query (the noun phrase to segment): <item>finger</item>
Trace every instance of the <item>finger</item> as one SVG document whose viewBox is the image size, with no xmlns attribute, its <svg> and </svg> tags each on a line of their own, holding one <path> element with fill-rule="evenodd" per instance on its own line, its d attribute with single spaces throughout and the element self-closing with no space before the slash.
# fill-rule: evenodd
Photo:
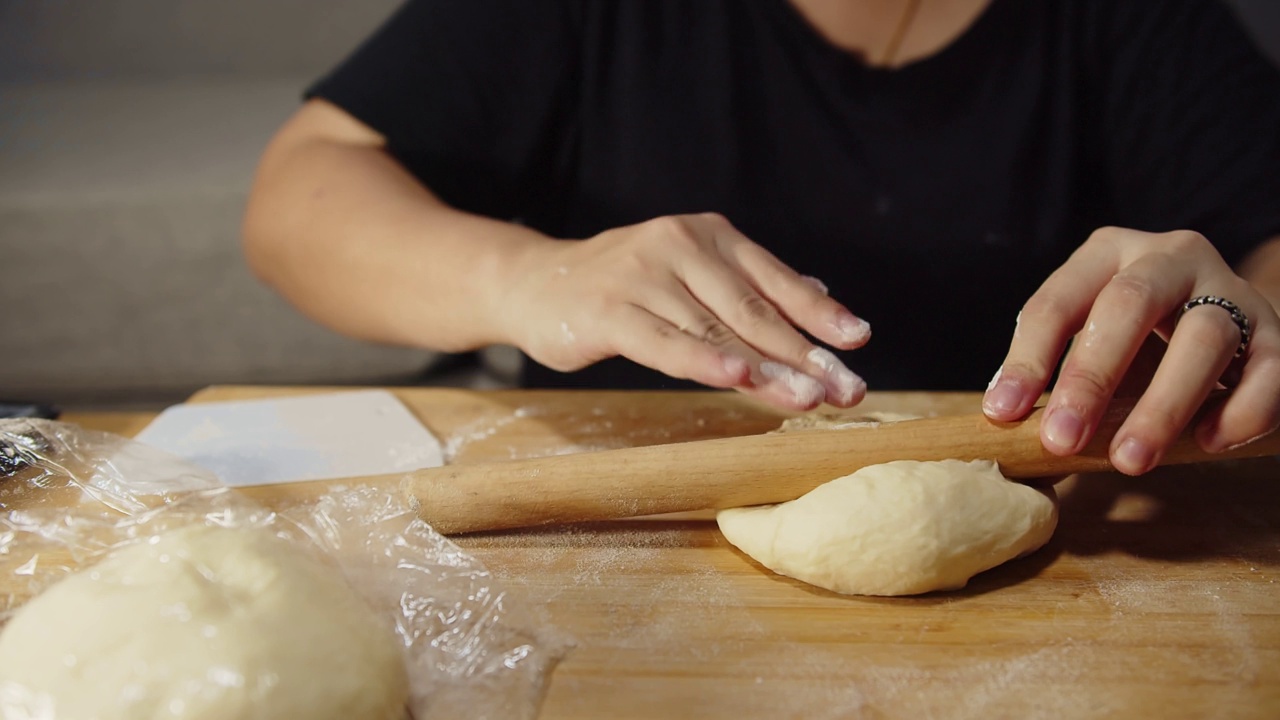
<svg viewBox="0 0 1280 720">
<path fill-rule="evenodd" d="M 1076 453 L 1088 442 L 1122 378 L 1145 340 L 1160 321 L 1190 293 L 1194 283 L 1193 270 L 1163 254 L 1145 256 L 1115 275 L 1098 293 L 1083 331 L 1079 334 L 1069 357 L 1063 366 L 1046 408 L 1041 430 L 1042 444 L 1052 453 L 1063 455 Z M 1185 395 L 1189 390 L 1183 389 L 1176 394 Z"/>
<path fill-rule="evenodd" d="M 747 358 L 753 368 L 759 369 L 768 359 L 738 336 L 732 329 L 701 304 L 685 286 L 673 282 L 671 287 L 649 294 L 646 300 L 648 310 L 693 337 L 736 356 Z M 866 385 L 830 352 L 804 341 L 807 349 L 805 369 L 822 384 L 824 399 L 843 408 L 860 401 L 865 394 Z M 754 380 L 759 384 L 777 383 L 796 396 L 794 401 L 807 406 L 813 393 L 811 384 L 803 379 L 790 377 L 776 368 L 769 368 L 769 375 L 759 375 Z"/>
<path fill-rule="evenodd" d="M 716 257 L 702 256 L 698 261 L 686 263 L 680 272 L 691 301 L 679 303 L 680 308 L 667 311 L 655 308 L 657 314 L 682 324 L 694 337 L 706 337 L 713 341 L 723 335 L 722 326 L 766 358 L 800 371 L 823 383 L 825 396 L 835 405 L 847 407 L 861 400 L 866 390 L 865 382 L 850 370 L 832 353 L 816 346 L 793 327 L 766 298 L 762 296 L 731 267 Z M 706 308 L 707 316 L 670 317 L 694 305 Z"/>
<path fill-rule="evenodd" d="M 684 333 L 670 323 L 635 305 L 624 305 L 618 311 L 611 324 L 613 328 L 611 342 L 615 352 L 640 364 L 673 377 L 692 380 L 712 387 L 727 388 L 737 387 L 750 382 L 751 363 L 748 358 L 711 346 Z"/>
<path fill-rule="evenodd" d="M 1159 328 L 1153 333 L 1147 336 L 1125 373 L 1114 394 L 1114 398 L 1140 398 L 1148 389 L 1169 348 L 1168 342 L 1172 335 L 1172 325 L 1168 332 L 1162 332 Z"/>
<path fill-rule="evenodd" d="M 1134 475 L 1145 473 L 1157 465 L 1161 458 L 1209 395 L 1230 362 L 1240 341 L 1239 331 L 1226 313 L 1191 311 L 1178 322 L 1162 362 L 1157 368 L 1147 389 L 1112 440 L 1110 454 L 1114 466 L 1123 473 Z"/>
<path fill-rule="evenodd" d="M 989 384 L 983 400 L 983 412 L 995 420 L 1012 421 L 1025 416 L 1047 385 L 1069 339 L 1081 328 L 1096 297 L 1117 269 L 1117 255 L 1110 245 L 1086 243 L 1062 266 L 1049 277 L 1024 305 L 1015 322 L 1015 329 L 1006 358 Z"/>
<path fill-rule="evenodd" d="M 851 407 L 864 400 L 867 390 L 867 385 L 861 377 L 851 371 L 835 354 L 824 348 L 813 346 L 806 355 L 805 369 L 811 374 L 817 371 L 826 391 L 826 401 L 835 406 L 845 408 Z"/>
<path fill-rule="evenodd" d="M 1208 452 L 1222 452 L 1242 446 L 1274 431 L 1280 421 L 1280 334 L 1274 312 L 1261 301 L 1253 305 L 1258 309 L 1245 311 L 1254 323 L 1254 334 L 1245 357 L 1240 379 L 1225 402 L 1209 412 L 1196 429 L 1196 439 L 1200 446 Z M 1189 319 L 1194 314 L 1189 311 L 1183 320 Z M 1197 307 L 1195 313 L 1203 312 Z"/>
<path fill-rule="evenodd" d="M 742 390 L 748 394 L 758 395 L 778 405 L 800 410 L 810 410 L 821 404 L 825 398 L 825 388 L 811 377 L 783 364 L 771 361 L 764 361 L 757 368 L 757 375 L 753 376 L 754 387 L 750 391 Z"/>
<path fill-rule="evenodd" d="M 826 285 L 816 278 L 799 274 L 763 247 L 753 242 L 724 221 L 716 227 L 716 245 L 723 259 L 744 277 L 757 292 L 771 302 L 792 325 L 799 327 L 825 343 L 843 349 L 854 349 L 865 345 L 871 337 L 871 324 L 857 316 L 828 295 Z"/>
<path fill-rule="evenodd" d="M 812 378 L 780 364 L 763 360 L 752 351 L 750 357 L 742 357 L 711 345 L 689 335 L 665 320 L 638 306 L 627 305 L 619 310 L 612 326 L 616 327 L 612 344 L 617 353 L 638 363 L 673 377 L 689 379 L 714 387 L 734 388 L 768 403 L 791 410 L 810 410 L 823 402 L 825 395 L 822 385 Z"/>
</svg>

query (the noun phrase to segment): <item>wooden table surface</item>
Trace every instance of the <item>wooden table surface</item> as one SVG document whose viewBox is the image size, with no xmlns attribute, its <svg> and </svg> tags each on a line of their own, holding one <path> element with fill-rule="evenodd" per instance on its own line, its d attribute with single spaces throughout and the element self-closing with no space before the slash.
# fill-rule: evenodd
<svg viewBox="0 0 1280 720">
<path fill-rule="evenodd" d="M 980 575 L 963 591 L 897 599 L 844 597 L 774 575 L 729 546 L 705 515 L 629 520 L 596 525 L 484 534 L 458 538 L 546 620 L 572 635 L 578 644 L 553 675 L 540 718 L 929 718 L 1280 717 L 1280 463 L 1269 459 L 1159 470 L 1137 480 L 1109 474 L 1074 477 L 1058 487 L 1063 495 L 1060 527 L 1049 545 L 1034 555 Z M 729 393 L 478 392 L 442 389 L 404 389 L 396 392 L 460 463 L 755 433 L 775 428 L 783 416 Z M 934 414 L 976 411 L 978 395 L 872 394 L 863 408 Z M 63 419 L 128 435 L 146 426 L 148 414 L 70 414 Z M 192 401 L 246 398 L 316 390 L 222 387 L 201 391 Z"/>
</svg>

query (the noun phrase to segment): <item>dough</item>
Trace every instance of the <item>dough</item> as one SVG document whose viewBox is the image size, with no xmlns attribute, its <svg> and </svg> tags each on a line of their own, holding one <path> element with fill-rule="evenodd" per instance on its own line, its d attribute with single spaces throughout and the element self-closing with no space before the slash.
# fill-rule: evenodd
<svg viewBox="0 0 1280 720">
<path fill-rule="evenodd" d="M 87 719 L 216 718 L 223 720 L 298 718 L 317 720 L 361 718 L 392 720 L 403 716 L 408 689 L 404 660 L 388 621 L 379 618 L 344 581 L 339 573 L 296 547 L 264 531 L 193 526 L 119 550 L 95 566 L 64 579 L 24 606 L 0 634 L 0 698 L 4 698 L 3 717 L 28 717 L 11 704 L 14 686 L 46 694 L 53 708 L 29 715 L 67 720 Z M 28 705 L 42 699 L 28 696 Z"/>
<path fill-rule="evenodd" d="M 777 505 L 722 510 L 716 517 L 721 530 L 730 542 L 771 570 L 839 593 L 869 595 L 908 595 L 963 587 L 973 575 L 1035 550 L 1048 541 L 1057 523 L 1055 494 L 1006 480 L 993 462 L 946 460 L 938 462 L 901 461 L 867 467 L 818 487 L 797 500 Z"/>
<path fill-rule="evenodd" d="M 907 414 L 884 411 L 868 411 L 855 414 L 847 412 L 825 412 L 809 413 L 786 419 L 774 433 L 784 433 L 805 430 L 818 430 L 843 429 L 857 427 L 874 427 L 882 424 L 921 419 L 918 415 Z"/>
</svg>

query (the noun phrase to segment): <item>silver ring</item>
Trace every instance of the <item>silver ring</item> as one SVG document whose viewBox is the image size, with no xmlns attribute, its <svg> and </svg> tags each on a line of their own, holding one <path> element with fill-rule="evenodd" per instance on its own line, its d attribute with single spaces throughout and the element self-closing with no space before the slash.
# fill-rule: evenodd
<svg viewBox="0 0 1280 720">
<path fill-rule="evenodd" d="M 1179 314 L 1179 318 L 1191 309 L 1204 305 L 1212 305 L 1222 308 L 1228 312 L 1232 321 L 1237 325 L 1241 335 L 1241 341 L 1235 353 L 1235 357 L 1241 357 L 1246 351 L 1251 339 L 1251 329 L 1249 319 L 1237 305 L 1223 298 L 1216 296 L 1207 295 L 1194 298 L 1184 303 Z"/>
</svg>

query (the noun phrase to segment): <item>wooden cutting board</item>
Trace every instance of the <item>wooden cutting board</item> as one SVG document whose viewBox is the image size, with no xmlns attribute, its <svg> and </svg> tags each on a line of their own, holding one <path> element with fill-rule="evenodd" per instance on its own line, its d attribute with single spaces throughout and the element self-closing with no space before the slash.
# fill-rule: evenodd
<svg viewBox="0 0 1280 720">
<path fill-rule="evenodd" d="M 479 535 L 458 539 L 548 620 L 575 636 L 579 645 L 556 672 L 544 704 L 542 718 L 941 718 L 1280 717 L 1280 462 L 1268 459 L 1161 470 L 1138 480 L 1110 474 L 1076 477 L 1063 484 L 1062 522 L 1053 541 L 1039 553 L 981 575 L 959 592 L 900 599 L 843 597 L 772 574 L 728 545 L 705 514 Z M 410 388 L 396 393 L 445 444 L 447 456 L 461 463 L 759 433 L 776 427 L 784 416 L 730 393 L 481 392 Z M 976 412 L 978 395 L 873 394 L 862 408 L 928 414 Z M 240 399 L 313 390 L 221 386 L 198 393 L 192 401 Z M 277 500 L 297 490 L 283 485 Z"/>
</svg>

